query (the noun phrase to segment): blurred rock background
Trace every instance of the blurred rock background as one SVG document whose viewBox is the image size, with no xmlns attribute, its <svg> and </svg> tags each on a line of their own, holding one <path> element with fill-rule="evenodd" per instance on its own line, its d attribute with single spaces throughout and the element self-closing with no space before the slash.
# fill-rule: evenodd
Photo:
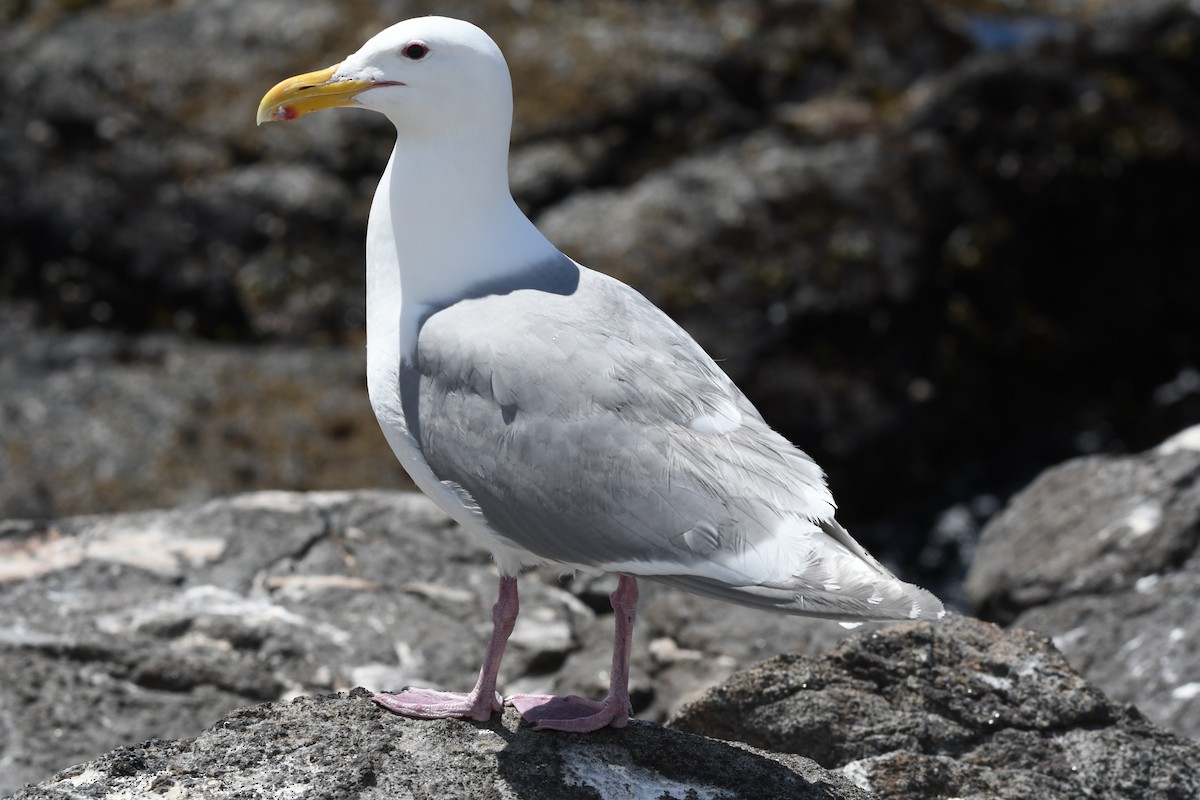
<svg viewBox="0 0 1200 800">
<path fill-rule="evenodd" d="M 981 524 L 1044 467 L 1075 455 L 1142 451 L 1200 418 L 1200 214 L 1200 4 L 1193 2 L 782 0 L 707 2 L 286 2 L 282 0 L 0 0 L 0 453 L 0 519 L 161 507 L 254 488 L 323 489 L 405 486 L 405 479 L 375 427 L 363 388 L 363 236 L 371 194 L 393 142 L 385 120 L 356 112 L 320 114 L 289 126 L 253 127 L 257 99 L 280 78 L 337 61 L 384 25 L 429 11 L 472 19 L 494 35 L 513 67 L 516 98 L 512 179 L 519 202 L 570 256 L 631 283 L 683 323 L 735 378 L 768 419 L 827 468 L 847 526 L 880 556 L 955 600 Z"/>
<path fill-rule="evenodd" d="M 0 763 L 0 794 L 116 746 L 151 737 L 191 737 L 232 709 L 296 694 L 423 681 L 458 689 L 473 676 L 496 583 L 487 557 L 420 498 L 398 493 L 310 491 L 408 487 L 369 410 L 363 374 L 363 236 L 370 198 L 393 141 L 386 122 L 370 114 L 329 112 L 286 126 L 253 127 L 257 99 L 280 78 L 335 62 L 392 21 L 430 11 L 468 18 L 490 31 L 508 55 L 517 95 L 511 182 L 521 205 L 570 256 L 628 281 L 682 322 L 736 379 L 768 419 L 827 468 L 847 527 L 897 570 L 983 618 L 1044 634 L 1090 685 L 1067 692 L 1046 640 L 954 619 L 932 631 L 966 685 L 968 717 L 999 696 L 1021 700 L 993 736 L 993 718 L 967 719 L 1002 769 L 996 796 L 1029 797 L 1052 784 L 1015 781 L 1004 743 L 1074 697 L 1108 696 L 1104 713 L 1079 716 L 1089 761 L 1061 751 L 1067 726 L 1052 718 L 1039 746 L 1021 744 L 1070 797 L 1105 765 L 1162 764 L 1179 796 L 1193 796 L 1200 693 L 1195 607 L 1200 581 L 1200 388 L 1200 3 L 1163 0 L 798 0 L 701 2 L 459 2 L 227 0 L 0 0 L 0 521 Z M 634 659 L 636 714 L 662 721 L 735 670 L 774 653 L 792 653 L 714 690 L 709 701 L 827 647 L 846 633 L 835 625 L 758 613 L 646 586 Z M 601 692 L 609 651 L 607 581 L 537 571 L 522 581 L 526 609 L 505 666 L 506 685 L 535 690 Z M 868 744 L 822 763 L 869 784 L 882 796 L 978 791 L 975 734 L 888 749 L 860 710 L 897 697 L 874 678 L 827 718 L 784 727 Z M 836 680 L 856 652 L 892 652 L 885 674 L 927 677 L 923 644 L 909 633 L 859 637 L 823 662 Z M 904 731 L 921 704 L 898 704 Z M 303 490 L 216 499 L 254 489 Z M 1144 796 L 1111 782 L 1111 796 Z"/>
</svg>

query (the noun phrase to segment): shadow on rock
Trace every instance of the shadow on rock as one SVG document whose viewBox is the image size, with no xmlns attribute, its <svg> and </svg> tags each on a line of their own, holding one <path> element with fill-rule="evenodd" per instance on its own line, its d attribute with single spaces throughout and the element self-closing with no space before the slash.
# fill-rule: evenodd
<svg viewBox="0 0 1200 800">
<path fill-rule="evenodd" d="M 809 759 L 759 751 L 746 746 L 691 735 L 665 736 L 661 726 L 635 720 L 623 729 L 608 729 L 589 735 L 566 735 L 538 732 L 524 725 L 504 735 L 509 745 L 498 754 L 497 771 L 521 798 L 626 797 L 640 796 L 667 797 L 794 798 L 820 800 L 860 796 L 843 776 L 823 771 Z"/>
<path fill-rule="evenodd" d="M 116 750 L 92 762 L 67 769 L 46 782 L 19 791 L 12 800 L 63 796 L 94 798 L 118 796 L 307 796 L 329 798 L 436 797 L 475 798 L 576 798 L 652 796 L 656 798 L 728 797 L 735 798 L 798 798 L 802 800 L 865 800 L 868 796 L 843 777 L 801 757 L 769 754 L 634 721 L 626 728 L 585 736 L 535 733 L 511 710 L 487 723 L 412 720 L 387 714 L 370 702 L 370 693 L 358 688 L 350 693 L 259 705 L 234 711 L 193 740 L 155 741 Z"/>
</svg>

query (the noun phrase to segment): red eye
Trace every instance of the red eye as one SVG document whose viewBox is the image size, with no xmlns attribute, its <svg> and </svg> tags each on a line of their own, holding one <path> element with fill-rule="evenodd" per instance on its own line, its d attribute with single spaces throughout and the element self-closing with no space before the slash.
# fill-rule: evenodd
<svg viewBox="0 0 1200 800">
<path fill-rule="evenodd" d="M 404 57 L 416 61 L 421 60 L 428 54 L 429 50 L 428 46 L 423 43 L 418 41 L 414 41 L 406 45 L 401 52 Z"/>
</svg>

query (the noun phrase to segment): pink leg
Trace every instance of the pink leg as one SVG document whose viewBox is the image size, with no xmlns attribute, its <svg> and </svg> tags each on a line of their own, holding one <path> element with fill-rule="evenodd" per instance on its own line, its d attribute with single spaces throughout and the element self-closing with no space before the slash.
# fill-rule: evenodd
<svg viewBox="0 0 1200 800">
<path fill-rule="evenodd" d="M 617 588 L 610 597 L 615 616 L 615 636 L 609 694 L 603 701 L 598 702 L 576 696 L 516 695 L 506 698 L 506 703 L 515 707 L 526 720 L 535 724 L 536 729 L 583 733 L 595 731 L 607 726 L 624 727 L 632 711 L 628 690 L 630 656 L 633 630 L 638 599 L 638 587 L 634 577 L 622 575 Z"/>
<path fill-rule="evenodd" d="M 373 699 L 379 705 L 400 715 L 425 719 L 450 718 L 461 718 L 485 721 L 502 708 L 503 699 L 495 690 L 499 668 L 506 645 L 514 627 L 519 609 L 516 577 L 501 576 L 499 587 L 499 597 L 492 610 L 493 629 L 476 685 L 470 693 L 443 692 L 427 689 L 411 688 L 396 694 L 376 694 Z"/>
</svg>

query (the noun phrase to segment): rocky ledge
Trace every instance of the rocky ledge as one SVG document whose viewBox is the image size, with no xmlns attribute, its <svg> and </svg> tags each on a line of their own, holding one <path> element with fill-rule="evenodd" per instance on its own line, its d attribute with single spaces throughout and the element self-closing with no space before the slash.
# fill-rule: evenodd
<svg viewBox="0 0 1200 800">
<path fill-rule="evenodd" d="M 584 737 L 540 734 L 522 727 L 515 710 L 486 723 L 406 720 L 380 711 L 363 691 L 254 706 L 230 714 L 193 740 L 154 741 L 117 750 L 94 762 L 68 769 L 46 782 L 19 792 L 12 800 L 40 798 L 137 796 L 189 797 L 458 798 L 797 798 L 801 800 L 855 800 L 870 797 L 843 776 L 823 769 L 810 760 L 668 730 L 652 723 L 638 722 Z"/>
<path fill-rule="evenodd" d="M 510 714 L 486 724 L 406 721 L 378 710 L 356 686 L 388 691 L 405 685 L 466 686 L 475 676 L 497 579 L 487 556 L 419 494 L 375 492 L 257 493 L 178 510 L 0 524 L 0 672 L 20 678 L 0 683 L 0 793 L 42 779 L 16 796 L 130 796 L 152 792 L 232 797 L 253 789 L 266 796 L 648 796 L 678 798 L 911 796 L 1189 798 L 1200 795 L 1200 744 L 1194 740 L 1194 609 L 1200 504 L 1200 428 L 1190 428 L 1140 456 L 1083 458 L 1046 471 L 987 530 L 966 589 L 981 612 L 1044 630 L 1043 634 L 953 615 L 939 623 L 867 628 L 836 645 L 846 632 L 826 622 L 759 613 L 646 584 L 635 642 L 633 698 L 640 721 L 587 738 L 533 733 Z M 610 581 L 535 571 L 522 578 L 523 611 L 502 671 L 502 691 L 604 692 L 612 621 L 605 602 Z"/>
<path fill-rule="evenodd" d="M 143 796 L 390 798 L 395 797 L 528 798 L 836 798 L 988 797 L 1193 798 L 1200 792 L 1200 745 L 1158 729 L 1131 707 L 1115 704 L 1075 673 L 1045 637 L 954 616 L 941 624 L 911 624 L 856 636 L 825 657 L 782 656 L 745 671 L 683 710 L 668 728 L 644 721 L 586 736 L 536 733 L 511 710 L 487 723 L 407 720 L 375 708 L 367 691 L 264 704 L 233 711 L 194 739 L 156 740 L 120 749 L 16 793 L 14 800 L 59 797 L 101 798 Z M 714 738 L 736 738 L 756 746 Z"/>
<path fill-rule="evenodd" d="M 1049 634 L 1075 667 L 1116 700 L 1135 703 L 1155 722 L 1187 737 L 1200 738 L 1200 621 L 1195 612 L 1200 603 L 1200 425 L 1183 431 L 1143 454 L 1127 456 L 1093 456 L 1073 460 L 1048 470 L 1017 496 L 985 529 L 965 588 L 980 616 Z"/>
<path fill-rule="evenodd" d="M 411 684 L 461 689 L 472 684 L 486 643 L 498 580 L 488 555 L 421 495 L 402 492 L 265 492 L 167 511 L 0 523 L 0 674 L 20 678 L 0 682 L 0 794 L 133 741 L 194 736 L 233 710 L 251 704 L 362 686 L 379 691 Z M 847 634 L 833 623 L 765 614 L 645 584 L 635 638 L 632 683 L 636 715 L 658 722 L 739 667 L 781 652 L 821 652 Z M 521 581 L 522 612 L 501 672 L 501 691 L 602 693 L 606 687 L 611 648 L 610 578 L 564 578 L 549 570 L 527 574 Z"/>
<path fill-rule="evenodd" d="M 825 797 L 855 796 L 843 781 L 883 797 L 942 796 L 1197 797 L 1195 604 L 1200 498 L 1200 428 L 1190 428 L 1141 455 L 1093 457 L 1054 467 L 1016 497 L 986 531 L 966 589 L 980 613 L 1042 633 L 954 616 L 937 624 L 866 628 L 850 637 L 832 623 L 765 614 L 645 584 L 634 645 L 632 688 L 638 724 L 593 739 L 613 773 L 665 796 L 740 796 L 703 770 L 748 750 L 720 748 L 685 781 L 667 754 L 710 746 L 678 737 L 685 731 L 812 759 L 831 774 Z M 0 795 L 84 761 L 26 794 L 69 788 L 82 796 L 133 791 L 137 780 L 212 779 L 215 794 L 232 766 L 198 758 L 236 758 L 213 744 L 223 731 L 257 726 L 247 745 L 281 757 L 367 764 L 379 787 L 403 785 L 417 768 L 388 737 L 416 736 L 431 753 L 494 752 L 488 793 L 505 777 L 501 752 L 518 752 L 565 792 L 627 796 L 591 787 L 570 764 L 578 739 L 530 733 L 510 719 L 490 725 L 404 722 L 376 710 L 357 693 L 339 703 L 327 695 L 361 685 L 376 692 L 413 684 L 463 688 L 473 680 L 485 639 L 497 580 L 487 555 L 420 495 L 401 492 L 266 492 L 167 511 L 0 523 L 0 674 L 15 677 L 0 683 Z M 502 691 L 604 692 L 610 648 L 609 580 L 535 571 L 522 578 L 522 614 L 501 673 Z M 758 754 L 750 758 L 763 785 L 818 787 L 811 763 Z M 294 725 L 306 715 L 317 721 L 310 737 Z M 350 781 L 346 792 L 376 790 Z M 287 704 L 301 694 L 327 696 Z M 335 748 L 359 748 L 352 759 Z M 292 782 L 270 789 L 282 797 Z"/>
</svg>

